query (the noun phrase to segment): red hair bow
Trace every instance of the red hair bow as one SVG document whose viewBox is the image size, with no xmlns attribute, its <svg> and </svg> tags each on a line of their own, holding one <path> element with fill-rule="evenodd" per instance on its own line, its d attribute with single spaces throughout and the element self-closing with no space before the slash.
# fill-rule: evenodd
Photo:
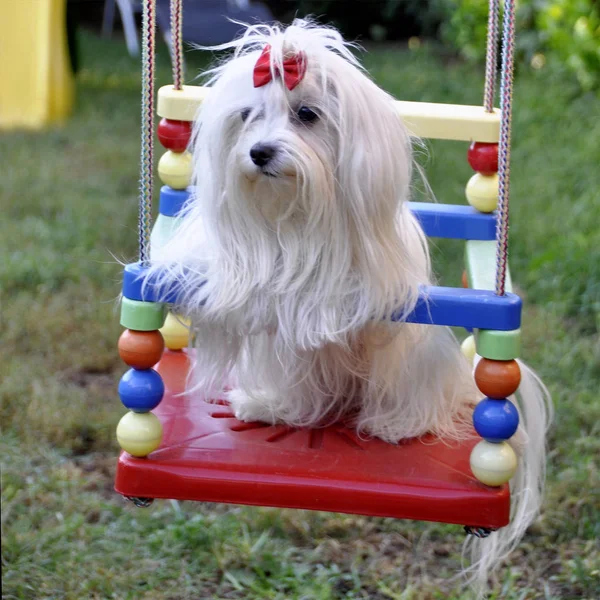
<svg viewBox="0 0 600 600">
<path fill-rule="evenodd" d="M 281 76 L 287 88 L 291 91 L 298 85 L 305 75 L 306 69 L 306 58 L 304 53 L 300 52 L 288 58 L 283 61 L 283 75 L 281 75 L 278 65 L 274 67 L 275 74 Z M 260 87 L 269 83 L 272 79 L 272 75 L 270 54 L 271 46 L 266 44 L 254 67 L 253 76 L 254 87 Z"/>
</svg>

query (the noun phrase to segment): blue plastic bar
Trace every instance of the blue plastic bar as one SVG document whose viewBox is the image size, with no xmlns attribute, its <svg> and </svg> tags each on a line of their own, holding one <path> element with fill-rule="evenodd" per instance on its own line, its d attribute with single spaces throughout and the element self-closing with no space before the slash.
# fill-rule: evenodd
<svg viewBox="0 0 600 600">
<path fill-rule="evenodd" d="M 406 322 L 435 325 L 454 326 L 475 329 L 486 329 L 511 331 L 520 328 L 522 300 L 516 295 L 509 293 L 501 297 L 491 291 L 432 286 L 422 288 L 417 305 L 411 314 L 406 318 Z M 149 280 L 145 287 L 141 285 L 148 271 L 138 263 L 126 265 L 123 282 L 123 295 L 133 300 L 173 303 L 177 303 L 178 288 L 177 283 L 168 289 L 160 287 Z M 399 310 L 397 314 L 392 315 L 392 320 L 397 321 L 402 317 Z"/>
<path fill-rule="evenodd" d="M 496 213 L 487 214 L 481 213 L 470 206 L 415 202 L 409 202 L 410 208 L 419 221 L 427 236 L 432 237 L 472 240 L 496 240 Z"/>
<path fill-rule="evenodd" d="M 519 296 L 508 292 L 505 296 L 497 296 L 493 291 L 431 286 L 422 288 L 419 300 L 416 307 L 406 320 L 411 323 L 415 323 L 462 327 L 476 329 L 486 329 L 511 331 L 519 328 L 521 324 L 521 314 L 522 302 Z M 397 320 L 394 314 L 391 319 Z"/>
</svg>

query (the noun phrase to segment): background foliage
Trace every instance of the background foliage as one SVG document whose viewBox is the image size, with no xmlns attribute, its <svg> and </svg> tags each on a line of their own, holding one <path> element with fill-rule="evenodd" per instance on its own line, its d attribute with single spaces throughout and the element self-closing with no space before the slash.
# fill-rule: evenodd
<svg viewBox="0 0 600 600">
<path fill-rule="evenodd" d="M 161 501 L 146 511 L 128 505 L 112 490 L 118 448 L 113 431 L 124 412 L 116 388 L 125 368 L 116 350 L 120 329 L 117 304 L 123 262 L 135 261 L 139 151 L 140 61 L 127 55 L 123 39 L 105 40 L 82 30 L 76 111 L 63 127 L 40 132 L 1 132 L 0 225 L 0 452 L 1 456 L 2 600 L 473 600 L 460 579 L 453 578 L 461 566 L 462 528 L 448 525 L 291 510 Z M 549 70 L 521 69 L 515 80 L 511 197 L 511 274 L 525 300 L 523 319 L 523 356 L 540 374 L 552 392 L 557 412 L 549 441 L 548 480 L 544 512 L 500 571 L 500 584 L 489 600 L 597 600 L 600 596 L 600 234 L 598 222 L 600 99 L 592 93 L 573 98 L 565 73 L 553 74 Z M 437 45 L 425 43 L 412 49 L 372 44 L 362 59 L 373 79 L 396 97 L 406 100 L 474 104 L 482 99 L 482 68 L 439 55 Z M 464 203 L 464 187 L 472 172 L 466 160 L 467 143 L 431 141 L 420 158 L 439 202 Z M 431 240 L 435 269 L 442 285 L 460 285 L 464 246 L 459 240 Z M 171 70 L 166 47 L 158 42 L 157 85 L 170 83 Z M 192 51 L 186 55 L 189 78 L 204 69 L 212 54 Z"/>
<path fill-rule="evenodd" d="M 270 0 L 269 4 L 278 18 L 288 22 L 295 15 L 324 15 L 349 37 L 362 37 L 377 41 L 405 39 L 414 36 L 437 37 L 450 49 L 467 60 L 480 61 L 485 57 L 488 3 L 483 0 L 358 0 Z M 546 66 L 569 72 L 581 91 L 600 89 L 600 9 L 597 0 L 517 0 L 517 49 L 519 63 L 538 69 Z"/>
</svg>

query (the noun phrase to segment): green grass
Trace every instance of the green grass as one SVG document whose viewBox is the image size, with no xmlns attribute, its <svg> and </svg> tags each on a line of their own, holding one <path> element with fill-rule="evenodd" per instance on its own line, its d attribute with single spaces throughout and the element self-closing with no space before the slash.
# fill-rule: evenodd
<svg viewBox="0 0 600 600">
<path fill-rule="evenodd" d="M 451 579 L 460 566 L 461 528 L 443 525 L 295 511 L 159 502 L 145 512 L 127 505 L 111 489 L 117 450 L 113 429 L 123 412 L 115 390 L 123 367 L 115 348 L 120 330 L 116 306 L 121 268 L 116 261 L 135 258 L 139 127 L 139 71 L 120 42 L 108 43 L 85 34 L 76 112 L 64 127 L 37 134 L 1 134 L 2 177 L 0 181 L 1 406 L 3 598 L 27 598 L 180 600 L 185 598 L 304 599 L 364 598 L 375 599 L 468 598 L 460 581 Z M 494 598 L 600 598 L 600 478 L 597 467 L 600 454 L 600 174 L 598 152 L 600 102 L 593 96 L 574 97 L 567 83 L 547 72 L 520 72 L 516 81 L 511 222 L 511 273 L 525 299 L 524 358 L 540 372 L 554 395 L 558 414 L 551 435 L 548 494 L 544 513 L 504 569 Z M 426 49 L 415 54 L 375 47 L 365 61 L 376 80 L 401 99 L 479 104 L 483 74 L 465 65 L 445 62 Z M 431 143 L 425 161 L 429 179 L 440 201 L 462 202 L 469 172 L 465 144 Z M 435 242 L 436 268 L 447 284 L 457 285 L 462 267 L 462 243 Z M 158 62 L 160 83 L 168 83 L 169 71 L 163 47 Z M 191 72 L 202 67 L 203 56 L 190 61 Z"/>
</svg>

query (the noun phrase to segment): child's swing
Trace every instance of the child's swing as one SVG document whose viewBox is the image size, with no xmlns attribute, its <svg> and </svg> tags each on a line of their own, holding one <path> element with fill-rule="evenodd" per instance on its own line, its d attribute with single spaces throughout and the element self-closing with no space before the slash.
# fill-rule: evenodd
<svg viewBox="0 0 600 600">
<path fill-rule="evenodd" d="M 342 425 L 313 430 L 238 421 L 224 402 L 209 404 L 191 394 L 182 394 L 190 364 L 187 331 L 167 310 L 167 306 L 142 289 L 139 276 L 149 263 L 150 244 L 161 244 L 176 232 L 177 214 L 188 196 L 192 160 L 187 150 L 193 117 L 207 89 L 182 85 L 181 0 L 171 0 L 174 85 L 158 90 L 159 139 L 168 152 L 160 159 L 158 173 L 164 184 L 160 197 L 160 213 L 150 236 L 153 149 L 155 0 L 144 0 L 142 108 L 142 165 L 139 227 L 140 261 L 125 267 L 121 323 L 126 329 L 119 341 L 120 356 L 131 368 L 119 383 L 119 396 L 129 411 L 118 424 L 117 438 L 124 451 L 118 462 L 115 489 L 139 506 L 148 506 L 154 498 L 163 498 L 309 509 L 463 524 L 470 533 L 482 536 L 509 523 L 510 496 L 508 482 L 516 470 L 516 456 L 506 441 L 518 427 L 518 413 L 507 397 L 515 392 L 521 379 L 517 359 L 520 340 L 521 300 L 511 292 L 507 258 L 511 105 L 514 40 L 514 0 L 505 1 L 501 110 L 493 109 L 498 21 L 498 0 L 490 0 L 484 107 L 398 102 L 399 111 L 413 134 L 425 138 L 471 141 L 467 159 L 476 172 L 465 189 L 471 207 L 412 202 L 411 207 L 428 236 L 466 239 L 466 271 L 462 288 L 428 287 L 408 321 L 416 323 L 455 326 L 476 330 L 477 352 L 482 358 L 474 374 L 477 385 L 486 398 L 474 411 L 474 426 L 479 436 L 451 446 L 432 436 L 392 445 L 376 439 L 366 441 Z M 466 354 L 475 355 L 475 342 L 472 336 L 463 343 Z"/>
</svg>

